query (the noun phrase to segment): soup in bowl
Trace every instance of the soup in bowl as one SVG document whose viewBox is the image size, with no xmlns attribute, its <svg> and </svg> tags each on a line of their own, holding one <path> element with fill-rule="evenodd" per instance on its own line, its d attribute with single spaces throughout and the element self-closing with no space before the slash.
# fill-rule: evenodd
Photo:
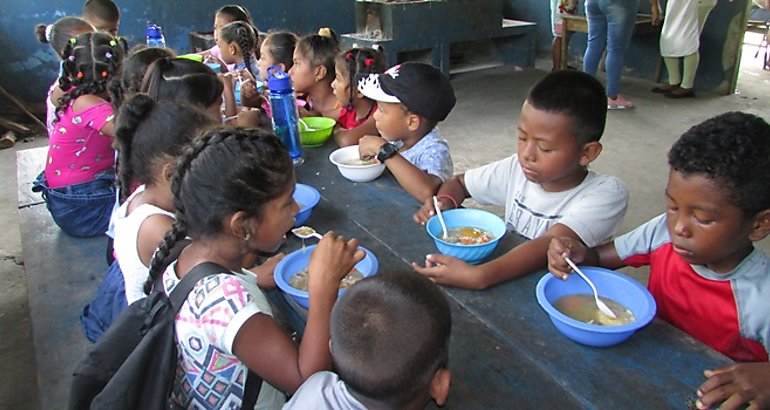
<svg viewBox="0 0 770 410">
<path fill-rule="evenodd" d="M 461 208 L 442 212 L 449 234 L 447 238 L 443 238 L 443 230 L 437 216 L 433 216 L 426 224 L 426 230 L 433 240 L 440 253 L 456 257 L 472 264 L 478 264 L 493 252 L 499 240 L 506 233 L 506 225 L 502 218 L 490 212 L 478 209 L 466 208 Z"/>
</svg>

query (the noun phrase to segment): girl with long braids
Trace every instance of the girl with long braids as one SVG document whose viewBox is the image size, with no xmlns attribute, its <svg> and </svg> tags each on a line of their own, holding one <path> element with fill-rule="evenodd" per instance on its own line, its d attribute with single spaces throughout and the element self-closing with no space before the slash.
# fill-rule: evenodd
<svg viewBox="0 0 770 410">
<path fill-rule="evenodd" d="M 258 60 L 254 54 L 257 48 L 258 35 L 252 26 L 239 20 L 226 25 L 219 29 L 217 44 L 219 46 L 222 59 L 225 63 L 233 65 L 233 73 L 237 72 L 241 70 L 245 70 L 254 78 L 259 78 L 259 68 L 257 64 Z"/>
<path fill-rule="evenodd" d="M 107 86 L 112 77 L 118 75 L 123 55 L 123 48 L 114 37 L 101 33 L 84 33 L 69 41 L 62 52 L 63 62 L 63 74 L 59 82 L 59 88 L 66 91 L 59 99 L 53 126 L 53 131 L 49 138 L 49 148 L 44 170 L 33 184 L 33 191 L 41 193 L 55 222 L 65 233 L 80 237 L 100 236 L 106 231 L 116 196 L 114 163 L 116 154 L 112 146 L 112 136 L 114 136 L 113 109 L 109 101 Z"/>
<path fill-rule="evenodd" d="M 182 408 L 237 408 L 241 406 L 246 371 L 251 370 L 264 380 L 257 402 L 257 408 L 280 408 L 285 398 L 284 393 L 293 393 L 307 377 L 318 371 L 332 367 L 329 346 L 330 315 L 340 281 L 364 255 L 355 239 L 347 240 L 331 232 L 325 235 L 312 255 L 308 266 L 311 305 L 303 338 L 298 347 L 272 317 L 269 304 L 251 276 L 242 273 L 241 267 L 253 265 L 260 253 L 275 251 L 285 240 L 285 234 L 292 226 L 299 207 L 292 197 L 295 184 L 292 161 L 278 138 L 264 130 L 224 128 L 211 131 L 198 138 L 177 163 L 171 187 L 176 211 L 176 220 L 153 258 L 146 292 L 159 276 L 165 291 L 170 292 L 193 267 L 205 262 L 217 263 L 227 270 L 200 280 L 183 304 L 176 318 L 176 339 L 180 358 L 171 399 Z M 177 260 L 163 270 L 161 266 L 172 248 L 185 237 L 192 240 L 181 252 Z"/>
<path fill-rule="evenodd" d="M 358 144 L 358 140 L 366 134 L 378 134 L 372 114 L 377 110 L 377 103 L 363 95 L 358 89 L 357 85 L 359 81 L 371 74 L 378 74 L 384 72 L 387 67 L 384 56 L 379 50 L 372 48 L 353 48 L 338 55 L 335 60 L 335 78 L 331 85 L 334 93 L 342 108 L 337 119 L 339 125 L 334 134 L 335 141 L 340 146 L 345 146 Z"/>
</svg>

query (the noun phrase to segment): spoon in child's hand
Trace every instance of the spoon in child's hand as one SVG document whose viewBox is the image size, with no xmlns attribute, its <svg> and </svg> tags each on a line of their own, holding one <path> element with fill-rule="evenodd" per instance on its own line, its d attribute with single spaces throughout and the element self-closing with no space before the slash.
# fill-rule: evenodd
<svg viewBox="0 0 770 410">
<path fill-rule="evenodd" d="M 299 226 L 301 227 L 293 228 L 291 231 L 294 235 L 301 239 L 308 239 L 314 237 L 321 240 L 323 236 L 317 232 L 311 227 L 307 226 Z"/>
</svg>

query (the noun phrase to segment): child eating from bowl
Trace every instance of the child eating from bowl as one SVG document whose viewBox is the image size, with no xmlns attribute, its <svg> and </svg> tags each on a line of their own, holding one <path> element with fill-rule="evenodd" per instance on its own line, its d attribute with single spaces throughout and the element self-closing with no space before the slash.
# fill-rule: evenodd
<svg viewBox="0 0 770 410">
<path fill-rule="evenodd" d="M 770 258 L 752 245 L 770 234 L 770 174 L 763 171 L 770 167 L 770 126 L 762 118 L 739 112 L 729 112 L 707 120 L 684 133 L 668 152 L 670 170 L 666 191 L 666 211 L 634 230 L 596 248 L 588 248 L 574 239 L 552 238 L 548 252 L 549 269 L 556 277 L 565 278 L 570 270 L 564 259 L 567 255 L 576 262 L 615 269 L 625 266 L 650 266 L 649 289 L 657 303 L 657 315 L 661 318 L 736 361 L 746 362 L 703 372 L 708 379 L 699 387 L 697 407 L 703 410 L 722 403 L 721 408 L 737 408 L 744 404 L 757 409 L 770 407 L 770 365 L 767 360 L 770 349 L 770 282 L 768 278 Z"/>
<path fill-rule="evenodd" d="M 408 62 L 392 67 L 382 74 L 372 74 L 359 81 L 358 89 L 366 97 L 377 102 L 378 106 L 374 114 L 375 125 L 381 136 L 367 135 L 359 139 L 359 153 L 362 160 L 374 158 L 385 164 L 402 187 L 418 201 L 424 202 L 434 195 L 441 183 L 453 175 L 453 166 L 447 142 L 439 137 L 436 124 L 446 118 L 457 101 L 450 80 L 437 69 L 427 64 L 415 62 Z"/>
<path fill-rule="evenodd" d="M 627 207 L 628 191 L 618 178 L 597 174 L 587 168 L 603 150 L 599 140 L 604 130 L 607 110 L 604 87 L 588 74 L 571 70 L 550 72 L 534 85 L 522 107 L 518 127 L 517 153 L 509 157 L 453 177 L 443 184 L 438 191 L 440 209 L 456 208 L 467 197 L 473 197 L 478 203 L 505 206 L 505 221 L 509 230 L 528 240 L 494 260 L 475 266 L 446 255 L 428 254 L 424 267 L 414 262 L 413 268 L 438 283 L 472 289 L 483 289 L 545 267 L 547 263 L 546 252 L 550 238 L 554 236 L 565 236 L 593 247 L 609 240 L 620 225 Z M 434 213 L 433 200 L 428 200 L 414 216 L 415 221 L 424 224 Z"/>
<path fill-rule="evenodd" d="M 392 273 L 388 272 L 363 279 L 351 286 L 335 305 L 332 312 L 330 349 L 336 373 L 325 371 L 314 374 L 297 391 L 283 409 L 338 409 L 423 408 L 431 398 L 441 407 L 449 394 L 451 375 L 447 368 L 451 319 L 449 305 L 443 293 L 426 278 L 409 272 Z"/>
</svg>

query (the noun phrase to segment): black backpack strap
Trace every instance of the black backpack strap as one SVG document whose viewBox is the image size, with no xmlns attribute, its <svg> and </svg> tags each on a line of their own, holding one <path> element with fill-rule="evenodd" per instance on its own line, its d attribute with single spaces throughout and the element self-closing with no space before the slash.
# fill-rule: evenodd
<svg viewBox="0 0 770 410">
<path fill-rule="evenodd" d="M 178 312 L 184 302 L 191 291 L 200 280 L 210 275 L 222 273 L 230 274 L 230 270 L 220 265 L 209 262 L 204 262 L 196 266 L 187 273 L 176 286 L 169 296 L 170 303 L 174 312 Z M 242 404 L 242 409 L 254 409 L 262 384 L 262 378 L 255 373 L 249 370 L 245 383 Z"/>
</svg>

